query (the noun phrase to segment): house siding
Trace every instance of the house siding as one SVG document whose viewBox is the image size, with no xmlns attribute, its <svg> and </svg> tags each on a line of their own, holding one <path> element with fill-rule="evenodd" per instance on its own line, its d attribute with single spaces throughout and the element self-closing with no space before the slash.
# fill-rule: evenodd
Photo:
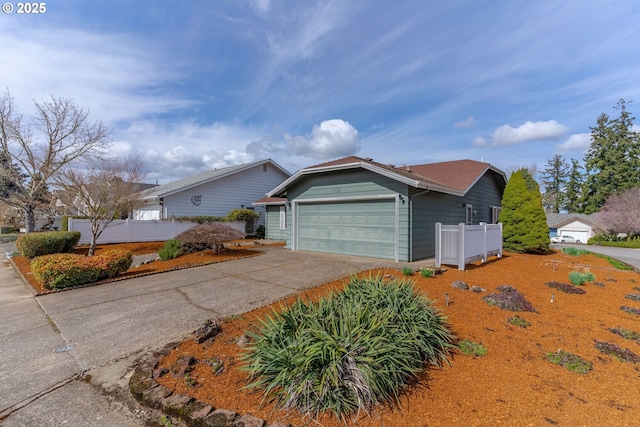
<svg viewBox="0 0 640 427">
<path fill-rule="evenodd" d="M 290 224 L 289 220 L 286 221 L 286 228 L 281 230 L 280 225 L 280 210 L 281 206 L 277 205 L 267 205 L 265 211 L 265 223 L 266 233 L 265 237 L 268 239 L 277 240 L 283 240 L 283 241 L 287 239 L 287 230 Z"/>
<path fill-rule="evenodd" d="M 435 223 L 440 222 L 444 224 L 454 224 L 465 223 L 465 205 L 470 204 L 475 212 L 473 216 L 473 225 L 482 222 L 491 223 L 491 206 L 501 206 L 502 191 L 504 190 L 504 182 L 494 171 L 487 171 L 463 197 L 434 192 L 425 193 L 418 189 L 411 189 L 414 196 L 410 200 L 413 235 L 411 247 L 411 259 L 416 260 L 435 257 Z"/>
<path fill-rule="evenodd" d="M 263 172 L 263 165 L 261 164 L 255 167 L 203 184 L 194 187 L 165 197 L 164 202 L 167 217 L 194 216 L 226 216 L 232 209 L 238 209 L 242 207 L 251 208 L 254 201 L 261 198 L 270 190 L 289 177 L 271 164 L 267 164 L 267 170 Z M 260 206 L 255 209 L 261 216 L 256 224 L 264 224 L 265 218 L 265 208 Z M 197 207 L 192 201 L 193 196 L 200 196 L 200 203 Z"/>
</svg>

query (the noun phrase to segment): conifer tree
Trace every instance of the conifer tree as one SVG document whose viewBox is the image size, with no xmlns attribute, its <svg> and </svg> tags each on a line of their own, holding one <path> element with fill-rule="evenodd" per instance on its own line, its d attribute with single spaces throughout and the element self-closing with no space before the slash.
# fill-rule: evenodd
<svg viewBox="0 0 640 427">
<path fill-rule="evenodd" d="M 570 213 L 580 212 L 580 207 L 581 191 L 583 183 L 583 177 L 581 171 L 582 167 L 577 160 L 572 158 L 571 161 L 571 168 L 569 172 L 566 188 L 563 200 L 563 208 L 567 210 Z"/>
<path fill-rule="evenodd" d="M 522 253 L 545 253 L 549 248 L 550 241 L 546 216 L 542 204 L 542 197 L 537 184 L 526 170 L 522 169 L 512 174 L 505 188 L 502 200 L 502 209 L 499 220 L 503 225 L 503 246 L 505 250 Z M 534 187 L 531 182 L 535 183 Z"/>
<path fill-rule="evenodd" d="M 598 118 L 596 127 L 591 128 L 591 145 L 584 159 L 586 175 L 581 202 L 581 210 L 588 214 L 596 212 L 602 207 L 609 196 L 617 192 L 640 185 L 640 133 L 634 131 L 634 118 L 626 107 L 626 103 L 622 98 L 615 108 L 620 111 L 620 117 L 612 119 L 603 113 Z"/>
<path fill-rule="evenodd" d="M 555 213 L 559 213 L 564 203 L 565 195 L 565 188 L 567 184 L 567 179 L 569 175 L 569 166 L 560 154 L 555 154 L 552 159 L 547 161 L 547 166 L 542 175 L 542 180 L 544 187 L 543 203 L 547 211 Z"/>
</svg>

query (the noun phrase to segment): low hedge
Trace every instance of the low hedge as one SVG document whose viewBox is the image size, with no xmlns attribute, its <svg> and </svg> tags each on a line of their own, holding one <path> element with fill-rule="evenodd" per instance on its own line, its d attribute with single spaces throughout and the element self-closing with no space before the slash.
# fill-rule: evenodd
<svg viewBox="0 0 640 427">
<path fill-rule="evenodd" d="M 75 254 L 67 254 L 59 253 L 40 256 L 32 260 L 31 268 L 36 280 L 47 289 L 59 289 L 82 285 L 113 277 L 126 271 L 130 266 L 134 258 L 130 251 L 120 250 L 111 250 L 91 257 Z"/>
<path fill-rule="evenodd" d="M 19 236 L 16 242 L 16 247 L 24 257 L 31 259 L 39 256 L 51 254 L 71 252 L 78 242 L 81 236 L 80 232 L 56 231 L 50 231 L 48 232 L 37 232 L 24 234 Z"/>
</svg>

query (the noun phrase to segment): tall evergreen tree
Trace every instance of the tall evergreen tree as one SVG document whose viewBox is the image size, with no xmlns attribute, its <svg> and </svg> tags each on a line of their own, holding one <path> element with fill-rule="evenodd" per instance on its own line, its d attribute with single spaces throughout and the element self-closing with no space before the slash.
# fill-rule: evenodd
<svg viewBox="0 0 640 427">
<path fill-rule="evenodd" d="M 633 123 L 635 119 L 627 109 L 627 102 L 621 99 L 615 108 L 620 111 L 620 117 L 612 119 L 603 112 L 598 118 L 596 127 L 591 128 L 591 145 L 584 159 L 586 175 L 581 202 L 581 210 L 585 213 L 592 213 L 598 211 L 603 205 L 608 197 L 617 192 L 640 185 L 640 133 L 633 131 Z"/>
<path fill-rule="evenodd" d="M 581 172 L 582 167 L 577 160 L 572 158 L 571 161 L 571 166 L 564 196 L 564 201 L 563 208 L 572 213 L 580 211 L 581 190 L 583 185 L 583 176 Z"/>
<path fill-rule="evenodd" d="M 561 155 L 555 154 L 552 159 L 547 161 L 547 165 L 542 174 L 542 181 L 544 188 L 543 201 L 543 205 L 548 212 L 559 213 L 564 204 L 565 194 L 565 189 L 567 185 L 567 180 L 569 176 L 569 165 Z"/>
<path fill-rule="evenodd" d="M 505 188 L 502 200 L 502 210 L 500 214 L 499 221 L 503 223 L 503 248 L 509 251 L 524 253 L 543 253 L 547 251 L 550 243 L 548 226 L 546 222 L 546 216 L 542 204 L 542 198 L 537 183 L 533 189 L 529 189 L 534 178 L 526 170 L 522 169 L 512 174 Z"/>
</svg>

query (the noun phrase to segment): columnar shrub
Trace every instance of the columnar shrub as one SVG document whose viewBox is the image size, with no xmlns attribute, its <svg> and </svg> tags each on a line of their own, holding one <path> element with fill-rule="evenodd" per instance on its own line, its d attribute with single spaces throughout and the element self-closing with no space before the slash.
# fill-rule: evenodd
<svg viewBox="0 0 640 427">
<path fill-rule="evenodd" d="M 112 250 L 90 257 L 77 254 L 53 254 L 41 256 L 32 260 L 31 266 L 35 279 L 47 289 L 58 289 L 92 283 L 103 279 L 115 277 L 128 269 L 132 263 L 133 257 L 130 251 L 118 250 Z"/>
<path fill-rule="evenodd" d="M 309 416 L 316 416 L 328 410 L 339 417 L 352 415 L 363 409 L 367 410 L 379 402 L 397 402 L 402 387 L 417 378 L 425 363 L 440 365 L 447 360 L 455 346 L 455 338 L 448 328 L 446 320 L 432 305 L 430 300 L 415 293 L 412 282 L 398 279 L 385 283 L 380 276 L 366 279 L 353 278 L 342 292 L 333 293 L 317 302 L 299 300 L 262 320 L 258 331 L 247 333 L 253 341 L 243 356 L 252 381 L 246 388 L 262 388 L 265 401 L 273 401 L 284 409 L 296 409 Z"/>
<path fill-rule="evenodd" d="M 49 232 L 43 232 L 29 233 L 19 236 L 16 242 L 16 246 L 23 256 L 29 259 L 44 255 L 67 252 L 71 252 L 80 239 L 80 232 L 51 231 Z"/>
</svg>

